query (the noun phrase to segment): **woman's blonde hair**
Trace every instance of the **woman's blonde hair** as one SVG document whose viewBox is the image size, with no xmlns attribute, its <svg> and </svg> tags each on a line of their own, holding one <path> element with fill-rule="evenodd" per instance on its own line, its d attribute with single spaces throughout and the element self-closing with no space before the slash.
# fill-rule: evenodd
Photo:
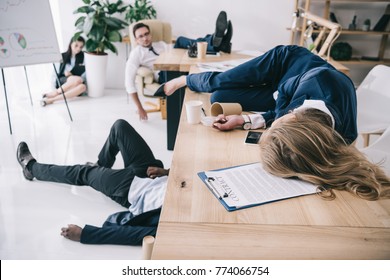
<svg viewBox="0 0 390 280">
<path fill-rule="evenodd" d="M 266 131 L 263 135 L 260 142 L 261 156 L 261 160 L 265 169 L 272 174 L 286 178 L 292 178 L 296 177 L 320 186 L 326 189 L 331 189 L 346 190 L 366 200 L 376 200 L 383 197 L 390 198 L 390 178 L 375 164 L 369 162 L 363 154 L 353 145 L 347 145 L 341 136 L 330 126 L 316 119 L 311 118 L 306 114 L 296 114 L 296 118 L 293 120 L 276 124 Z"/>
</svg>

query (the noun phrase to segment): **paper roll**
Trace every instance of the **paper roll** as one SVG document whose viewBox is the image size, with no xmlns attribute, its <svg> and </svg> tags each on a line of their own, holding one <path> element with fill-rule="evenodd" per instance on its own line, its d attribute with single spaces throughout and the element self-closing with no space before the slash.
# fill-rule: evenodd
<svg viewBox="0 0 390 280">
<path fill-rule="evenodd" d="M 213 116 L 217 116 L 221 114 L 228 115 L 240 115 L 242 112 L 242 108 L 240 104 L 238 103 L 222 103 L 216 102 L 212 104 L 210 109 L 212 117 Z"/>
</svg>

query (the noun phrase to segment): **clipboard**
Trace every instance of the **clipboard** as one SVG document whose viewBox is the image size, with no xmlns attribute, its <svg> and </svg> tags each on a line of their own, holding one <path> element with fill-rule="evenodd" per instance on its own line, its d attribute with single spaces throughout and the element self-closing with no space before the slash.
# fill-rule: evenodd
<svg viewBox="0 0 390 280">
<path fill-rule="evenodd" d="M 264 203 L 257 204 L 253 204 L 242 206 L 236 207 L 238 206 L 230 206 L 226 203 L 225 199 L 227 194 L 224 192 L 218 189 L 218 187 L 215 182 L 215 180 L 213 180 L 209 177 L 206 175 L 206 171 L 202 172 L 197 173 L 199 177 L 209 189 L 212 193 L 219 201 L 224 207 L 229 212 L 241 209 L 252 207 L 263 204 Z M 242 166 L 253 164 L 254 163 L 251 163 L 247 164 L 229 167 L 213 170 L 211 171 L 219 171 L 236 168 Z"/>
<path fill-rule="evenodd" d="M 230 212 L 239 209 L 236 207 L 232 207 L 227 204 L 223 199 L 224 194 L 221 194 L 217 191 L 213 185 L 209 183 L 208 178 L 205 172 L 199 172 L 198 175 L 200 178 L 205 184 L 213 194 L 219 201 L 224 207 L 226 210 Z"/>
<path fill-rule="evenodd" d="M 199 177 L 212 193 L 224 207 L 229 212 L 261 205 L 291 198 L 311 194 L 315 194 L 317 191 L 317 186 L 313 185 L 313 184 L 296 179 L 284 179 L 270 174 L 262 169 L 261 164 L 257 162 L 258 163 L 252 163 L 207 171 L 197 173 Z M 269 176 L 273 183 L 269 183 L 268 186 L 260 186 L 256 191 L 260 192 L 267 189 L 273 188 L 275 183 L 275 190 L 279 187 L 279 190 L 286 189 L 291 189 L 291 193 L 287 193 L 283 195 L 278 194 L 278 191 L 261 199 L 255 198 L 252 203 L 234 203 L 234 196 L 240 199 L 239 191 L 235 195 L 234 191 L 239 189 L 238 187 L 232 188 L 233 193 L 228 193 L 230 188 L 226 188 L 227 185 L 221 186 L 220 181 L 215 178 L 217 177 L 209 177 L 206 173 L 212 172 L 217 175 L 219 171 L 229 171 L 233 172 L 236 169 L 241 172 L 243 168 L 257 168 L 265 173 L 260 173 L 260 181 L 267 182 Z M 252 185 L 252 190 L 255 190 Z"/>
</svg>

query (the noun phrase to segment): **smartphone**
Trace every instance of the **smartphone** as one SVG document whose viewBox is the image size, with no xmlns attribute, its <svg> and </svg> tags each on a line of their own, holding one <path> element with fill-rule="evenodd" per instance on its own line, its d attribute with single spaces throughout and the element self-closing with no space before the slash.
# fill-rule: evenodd
<svg viewBox="0 0 390 280">
<path fill-rule="evenodd" d="M 246 136 L 245 143 L 250 144 L 257 144 L 259 141 L 262 134 L 262 132 L 248 131 L 247 138 Z"/>
<path fill-rule="evenodd" d="M 209 55 L 216 55 L 219 53 L 215 51 L 207 51 L 206 54 Z"/>
</svg>

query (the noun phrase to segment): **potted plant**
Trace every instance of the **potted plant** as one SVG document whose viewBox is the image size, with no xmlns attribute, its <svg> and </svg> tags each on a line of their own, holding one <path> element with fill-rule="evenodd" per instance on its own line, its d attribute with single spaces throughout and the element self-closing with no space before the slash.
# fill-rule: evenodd
<svg viewBox="0 0 390 280">
<path fill-rule="evenodd" d="M 371 24 L 370 19 L 366 19 L 363 24 L 362 29 L 364 31 L 368 31 L 370 30 L 370 26 Z"/>
<path fill-rule="evenodd" d="M 112 43 L 121 41 L 122 37 L 119 31 L 127 26 L 126 22 L 115 16 L 122 13 L 128 9 L 121 0 L 111 3 L 107 0 L 83 0 L 85 5 L 77 9 L 74 13 L 86 14 L 76 19 L 75 26 L 79 31 L 74 34 L 74 39 L 84 34 L 86 38 L 86 52 L 85 57 L 86 71 L 88 86 L 88 95 L 92 97 L 98 97 L 103 95 L 106 76 L 106 69 L 108 56 L 105 50 L 107 49 L 117 54 L 117 49 Z"/>
<path fill-rule="evenodd" d="M 155 19 L 157 14 L 156 11 L 153 6 L 149 0 L 135 0 L 134 5 L 129 5 L 129 8 L 126 13 L 125 18 L 127 21 L 131 23 L 139 21 L 145 19 Z"/>
</svg>

